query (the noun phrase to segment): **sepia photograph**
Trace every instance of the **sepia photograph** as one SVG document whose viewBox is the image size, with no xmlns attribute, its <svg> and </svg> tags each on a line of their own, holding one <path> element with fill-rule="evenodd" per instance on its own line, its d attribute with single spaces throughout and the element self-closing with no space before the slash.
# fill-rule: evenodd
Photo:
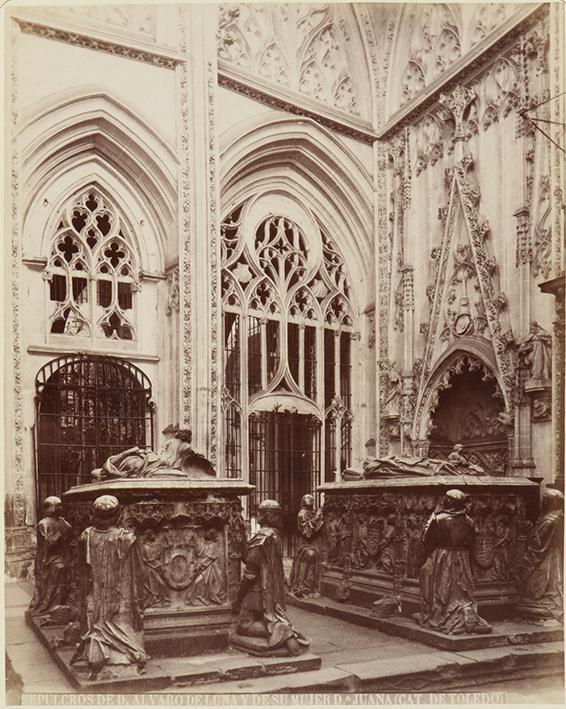
<svg viewBox="0 0 566 709">
<path fill-rule="evenodd" d="M 4 706 L 204 706 L 564 705 L 564 534 L 566 111 L 565 2 L 548 2 L 126 2 L 118 0 L 9 0 L 3 4 L 3 405 Z"/>
</svg>

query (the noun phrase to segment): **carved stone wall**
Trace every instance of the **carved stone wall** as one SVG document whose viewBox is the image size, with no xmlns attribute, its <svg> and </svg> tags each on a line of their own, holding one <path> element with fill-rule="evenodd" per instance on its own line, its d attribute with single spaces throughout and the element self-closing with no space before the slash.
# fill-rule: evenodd
<svg viewBox="0 0 566 709">
<path fill-rule="evenodd" d="M 327 564 L 322 580 L 323 594 L 332 596 L 338 584 L 343 580 L 350 584 L 352 601 L 367 605 L 368 600 L 386 594 L 398 595 L 410 605 L 419 601 L 418 584 L 419 569 L 424 560 L 421 540 L 422 531 L 445 491 L 450 487 L 462 488 L 460 483 L 453 485 L 449 478 L 435 478 L 427 482 L 414 480 L 389 480 L 373 485 L 367 481 L 360 486 L 355 483 L 328 484 L 321 487 L 325 492 L 324 510 Z M 493 485 L 484 478 L 482 482 L 462 487 L 470 497 L 469 515 L 474 521 L 476 535 L 471 564 L 479 603 L 503 606 L 512 601 L 517 593 L 517 564 L 524 550 L 528 533 L 536 516 L 538 503 L 538 486 L 530 481 L 505 483 L 505 478 L 493 478 Z"/>
<path fill-rule="evenodd" d="M 77 541 L 82 531 L 92 523 L 92 502 L 100 494 L 115 494 L 122 505 L 119 524 L 134 531 L 144 574 L 144 625 L 147 642 L 159 642 L 160 634 L 166 629 L 174 629 L 180 642 L 188 641 L 188 652 L 205 647 L 211 627 L 227 629 L 230 623 L 229 606 L 236 596 L 239 585 L 241 562 L 245 554 L 246 536 L 239 496 L 247 494 L 252 488 L 243 484 L 211 481 L 208 485 L 193 481 L 183 483 L 175 480 L 162 481 L 138 479 L 86 485 L 74 488 L 63 496 L 64 516 L 72 526 L 71 604 L 80 604 L 77 552 Z M 172 648 L 159 648 L 160 654 L 167 654 Z"/>
<path fill-rule="evenodd" d="M 428 451 L 428 424 L 437 388 L 458 357 L 470 357 L 496 380 L 505 402 L 504 416 L 514 469 L 524 475 L 547 473 L 555 444 L 550 418 L 558 414 L 560 343 L 552 336 L 552 381 L 541 390 L 525 389 L 528 378 L 517 369 L 517 349 L 534 322 L 552 333 L 551 308 L 536 286 L 563 271 L 564 177 L 561 126 L 564 114 L 563 37 L 562 7 L 518 5 L 278 4 L 157 6 L 21 7 L 12 9 L 8 65 L 10 176 L 6 194 L 10 221 L 10 299 L 7 311 L 7 492 L 10 558 L 22 571 L 28 562 L 36 510 L 33 428 L 35 422 L 34 375 L 47 361 L 78 348 L 76 340 L 46 338 L 44 310 L 47 283 L 40 280 L 46 257 L 41 239 L 64 197 L 78 192 L 86 179 L 119 195 L 144 263 L 138 329 L 146 334 L 130 347 L 118 341 L 82 344 L 87 351 L 117 354 L 140 365 L 154 383 L 156 433 L 173 421 L 193 427 L 195 447 L 218 461 L 223 443 L 220 421 L 222 378 L 218 216 L 262 189 L 289 189 L 333 226 L 343 254 L 349 254 L 361 310 L 369 310 L 367 336 L 356 350 L 356 366 L 372 375 L 355 379 L 361 401 L 359 441 L 374 440 L 379 453 Z M 363 457 L 362 445 L 352 456 Z"/>
<path fill-rule="evenodd" d="M 320 4 L 278 4 L 261 4 L 221 5 L 217 34 L 218 58 L 223 66 L 246 74 L 251 79 L 290 91 L 326 105 L 337 111 L 356 117 L 371 118 L 371 106 L 368 101 L 371 94 L 367 92 L 369 78 L 366 68 L 361 70 L 356 60 L 363 56 L 363 48 L 353 10 L 347 6 Z"/>
<path fill-rule="evenodd" d="M 406 5 L 401 11 L 395 31 L 387 40 L 393 47 L 393 64 L 390 69 L 386 104 L 389 115 L 418 97 L 429 86 L 455 67 L 464 63 L 468 57 L 472 57 L 484 45 L 510 27 L 524 15 L 524 10 L 509 3 L 497 3 L 470 5 L 444 3 L 436 4 L 423 4 Z M 506 81 L 502 76 L 494 80 L 495 84 Z"/>
<path fill-rule="evenodd" d="M 481 364 L 487 376 L 496 380 L 503 396 L 502 425 L 509 444 L 510 468 L 530 476 L 535 465 L 543 476 L 551 460 L 547 442 L 548 400 L 541 394 L 524 393 L 525 379 L 520 377 L 518 349 L 534 321 L 550 332 L 551 307 L 540 298 L 536 283 L 558 273 L 552 266 L 552 214 L 562 198 L 551 194 L 549 179 L 552 144 L 539 130 L 551 115 L 549 53 L 551 41 L 548 7 L 514 16 L 508 7 L 418 6 L 404 9 L 416 17 L 413 31 L 400 26 L 393 57 L 407 51 L 406 114 L 385 135 L 391 156 L 386 183 L 380 197 L 387 209 L 388 225 L 381 230 L 379 272 L 379 372 L 385 372 L 389 361 L 400 362 L 405 394 L 399 441 L 382 401 L 379 430 L 380 450 L 425 454 L 430 448 L 430 414 L 438 402 L 433 392 L 452 365 L 458 351 Z M 406 302 L 414 303 L 414 326 L 407 330 Z M 411 292 L 408 296 L 403 273 L 412 265 Z M 438 58 L 434 42 L 439 42 L 448 59 Z M 443 89 L 441 80 L 452 71 L 455 78 Z M 430 96 L 419 102 L 425 87 L 432 87 Z M 394 90 L 390 85 L 387 100 L 393 102 Z"/>
</svg>

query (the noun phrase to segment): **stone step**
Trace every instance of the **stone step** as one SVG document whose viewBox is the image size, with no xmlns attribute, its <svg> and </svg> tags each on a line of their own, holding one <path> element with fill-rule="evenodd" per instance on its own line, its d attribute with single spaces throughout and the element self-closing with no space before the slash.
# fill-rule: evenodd
<svg viewBox="0 0 566 709">
<path fill-rule="evenodd" d="M 429 653 L 411 656 L 407 663 L 386 658 L 363 662 L 339 665 L 338 668 L 355 678 L 355 692 L 443 692 L 453 689 L 469 689 L 490 683 L 540 677 L 563 677 L 564 663 L 563 642 L 511 647 L 490 648 L 460 653 Z"/>
<path fill-rule="evenodd" d="M 456 651 L 513 645 L 545 643 L 563 640 L 564 636 L 563 626 L 556 621 L 532 622 L 514 619 L 507 619 L 494 622 L 492 632 L 488 634 L 450 635 L 419 626 L 416 622 L 409 618 L 398 616 L 387 618 L 372 617 L 369 610 L 352 604 L 338 602 L 328 598 L 306 599 L 298 599 L 288 595 L 288 603 L 306 610 L 323 614 L 379 630 L 386 633 L 435 647 L 444 650 Z"/>
<path fill-rule="evenodd" d="M 28 614 L 26 618 L 28 624 L 34 631 L 71 684 L 77 689 L 84 692 L 112 691 L 117 692 L 128 691 L 145 692 L 177 687 L 189 687 L 219 682 L 274 676 L 290 673 L 315 671 L 321 667 L 321 658 L 311 653 L 305 653 L 295 657 L 252 658 L 245 653 L 229 649 L 223 652 L 184 656 L 150 658 L 142 672 L 131 666 L 112 668 L 111 672 L 105 668 L 95 678 L 70 663 L 74 650 L 57 646 L 57 638 L 61 638 L 64 626 L 41 626 L 34 617 Z"/>
</svg>

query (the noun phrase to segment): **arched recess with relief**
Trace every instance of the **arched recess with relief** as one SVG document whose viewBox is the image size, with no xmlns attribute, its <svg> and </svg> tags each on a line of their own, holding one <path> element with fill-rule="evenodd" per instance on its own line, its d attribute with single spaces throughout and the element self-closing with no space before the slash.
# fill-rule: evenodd
<svg viewBox="0 0 566 709">
<path fill-rule="evenodd" d="M 415 420 L 412 435 L 414 454 L 446 458 L 456 443 L 464 445 L 464 454 L 469 462 L 481 466 L 488 474 L 505 475 L 508 470 L 513 417 L 512 408 L 504 393 L 503 381 L 499 375 L 495 356 L 491 347 L 476 337 L 466 337 L 447 350 L 422 388 L 416 402 Z"/>
<path fill-rule="evenodd" d="M 336 139 L 310 121 L 285 119 L 268 124 L 257 121 L 224 136 L 221 145 L 222 168 L 222 221 L 221 234 L 224 371 L 222 400 L 225 449 L 224 474 L 236 477 L 250 470 L 250 481 L 258 488 L 251 502 L 251 515 L 260 499 L 275 495 L 281 501 L 291 530 L 302 494 L 314 489 L 320 480 L 334 480 L 341 470 L 358 461 L 361 433 L 357 415 L 366 364 L 360 351 L 359 318 L 371 296 L 373 278 L 371 186 L 368 174 Z"/>
</svg>

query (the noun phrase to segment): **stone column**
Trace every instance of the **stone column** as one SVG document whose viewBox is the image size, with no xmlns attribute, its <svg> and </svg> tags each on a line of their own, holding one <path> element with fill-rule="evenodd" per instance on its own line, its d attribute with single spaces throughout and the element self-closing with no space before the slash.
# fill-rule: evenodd
<svg viewBox="0 0 566 709">
<path fill-rule="evenodd" d="M 217 166 L 218 162 L 214 112 L 216 92 L 216 8 L 196 4 L 180 7 L 182 50 L 187 61 L 180 68 L 180 151 L 181 155 L 180 256 L 181 334 L 180 362 L 181 376 L 181 414 L 184 422 L 193 429 L 194 448 L 205 454 L 216 465 L 219 432 L 218 417 L 220 409 L 221 353 L 219 348 L 221 324 L 219 236 Z"/>
<path fill-rule="evenodd" d="M 552 478 L 555 486 L 564 492 L 564 429 L 565 423 L 564 402 L 565 396 L 564 363 L 566 355 L 564 344 L 565 332 L 565 276 L 563 272 L 559 277 L 540 283 L 539 288 L 544 293 L 549 293 L 555 296 L 555 309 L 552 374 L 552 419 L 553 433 L 552 438 L 554 445 L 552 456 L 553 465 Z"/>
</svg>

